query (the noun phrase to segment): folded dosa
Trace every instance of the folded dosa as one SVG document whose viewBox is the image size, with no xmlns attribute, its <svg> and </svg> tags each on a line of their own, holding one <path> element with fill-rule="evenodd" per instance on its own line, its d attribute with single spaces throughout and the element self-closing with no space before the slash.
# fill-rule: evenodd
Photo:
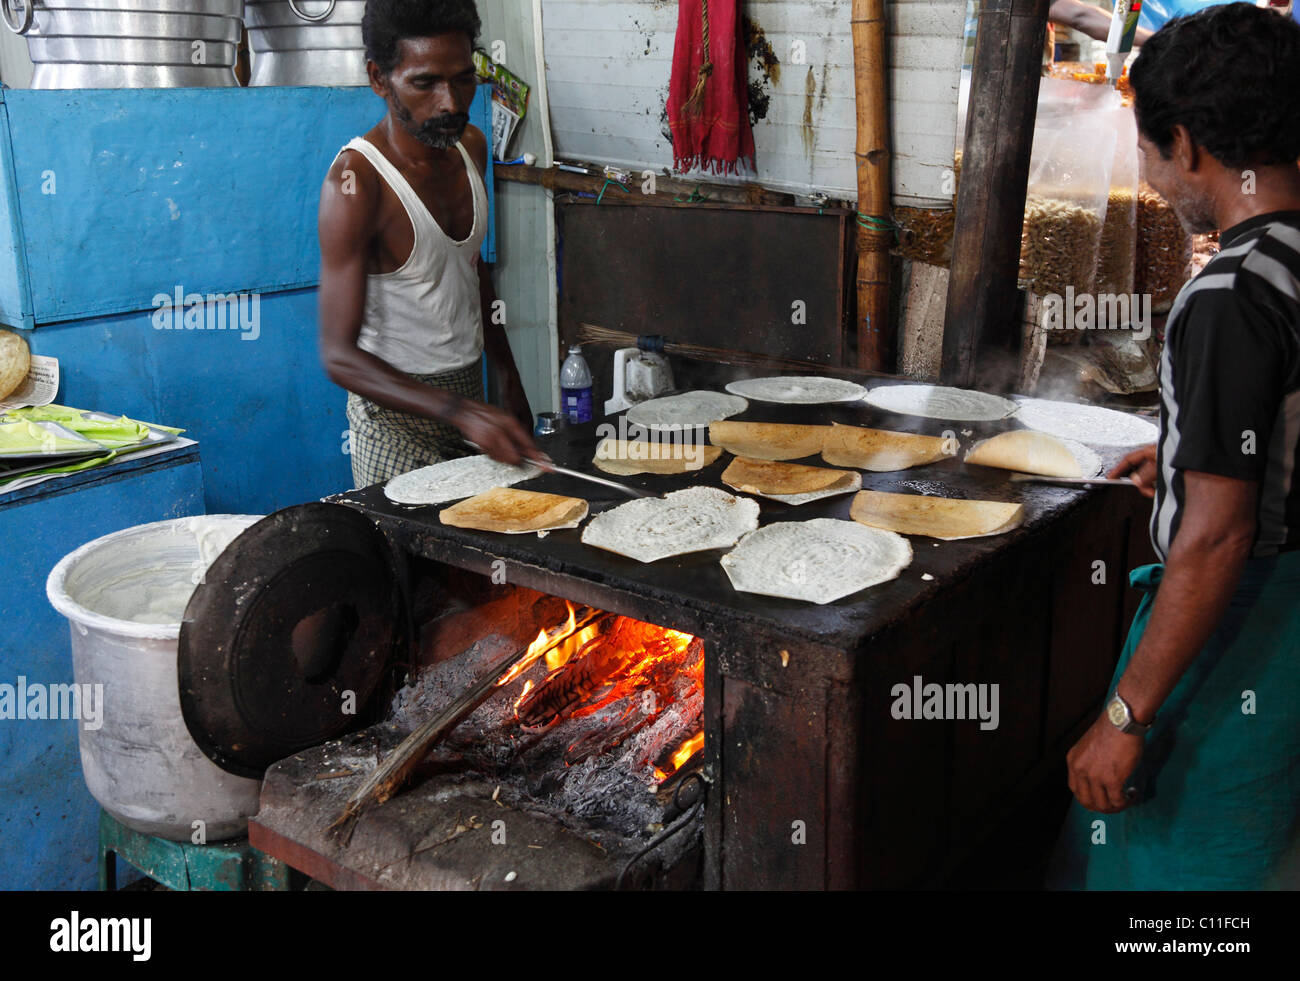
<svg viewBox="0 0 1300 981">
<path fill-rule="evenodd" d="M 876 472 L 890 472 L 928 464 L 956 456 L 957 440 L 836 424 L 826 437 L 822 452 L 823 460 L 834 466 L 848 466 Z"/>
<path fill-rule="evenodd" d="M 498 487 L 447 508 L 440 513 L 441 523 L 455 527 L 512 534 L 546 531 L 577 527 L 588 515 L 587 501 L 572 497 L 507 488 Z"/>
<path fill-rule="evenodd" d="M 715 462 L 723 452 L 720 447 L 701 444 L 688 444 L 666 441 L 649 441 L 606 439 L 598 444 L 593 463 L 599 469 L 610 474 L 624 476 L 643 474 L 681 474 L 698 470 Z"/>
<path fill-rule="evenodd" d="M 1101 469 L 1100 459 L 1095 452 L 1079 443 L 1032 430 L 1018 430 L 1003 433 L 976 443 L 964 457 L 967 463 L 1045 476 L 1064 477 L 1095 477 Z"/>
<path fill-rule="evenodd" d="M 857 490 L 861 485 L 861 475 L 856 472 L 737 457 L 722 474 L 722 482 L 741 492 L 760 495 L 794 505 Z"/>
<path fill-rule="evenodd" d="M 710 425 L 709 435 L 711 443 L 736 455 L 758 460 L 782 461 L 798 459 L 816 455 L 822 451 L 824 441 L 831 427 L 823 426 L 719 421 Z"/>
<path fill-rule="evenodd" d="M 919 535 L 947 541 L 1001 534 L 1020 526 L 1024 516 L 1023 504 L 964 500 L 908 494 L 862 491 L 855 496 L 849 512 L 853 520 L 865 525 L 906 535 Z"/>
</svg>

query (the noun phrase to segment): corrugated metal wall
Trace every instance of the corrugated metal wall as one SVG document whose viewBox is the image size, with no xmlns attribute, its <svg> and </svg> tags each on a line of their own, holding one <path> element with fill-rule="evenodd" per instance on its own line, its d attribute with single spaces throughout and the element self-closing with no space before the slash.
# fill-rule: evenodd
<svg viewBox="0 0 1300 981">
<path fill-rule="evenodd" d="M 663 0 L 543 0 L 544 37 L 556 154 L 641 169 L 671 167 L 672 151 L 664 114 L 679 5 Z M 745 0 L 744 12 L 757 24 L 780 63 L 778 71 L 763 72 L 751 63 L 750 76 L 768 99 L 764 117 L 756 124 L 757 178 L 763 184 L 802 193 L 820 189 L 835 196 L 856 197 L 854 154 L 856 116 L 849 0 Z M 951 200 L 942 188 L 944 172 L 951 168 L 956 135 L 956 108 L 967 0 L 895 0 L 889 4 L 895 195 L 901 204 L 933 204 Z"/>
</svg>

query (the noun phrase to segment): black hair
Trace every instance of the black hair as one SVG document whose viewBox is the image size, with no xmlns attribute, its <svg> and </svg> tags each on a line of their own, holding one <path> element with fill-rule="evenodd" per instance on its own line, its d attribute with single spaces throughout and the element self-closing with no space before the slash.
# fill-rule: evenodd
<svg viewBox="0 0 1300 981">
<path fill-rule="evenodd" d="M 1131 78 L 1139 127 L 1166 160 L 1172 155 L 1174 125 L 1186 125 L 1192 139 L 1226 167 L 1295 163 L 1300 157 L 1300 24 L 1273 11 L 1241 2 L 1209 7 L 1193 15 L 1172 19 L 1148 40 L 1132 67 Z"/>
<path fill-rule="evenodd" d="M 481 22 L 474 0 L 368 0 L 362 22 L 362 32 L 366 58 L 376 63 L 383 74 L 388 75 L 400 62 L 400 42 L 408 38 L 425 37 L 460 31 L 467 35 L 472 46 L 476 44 L 481 28 Z"/>
</svg>

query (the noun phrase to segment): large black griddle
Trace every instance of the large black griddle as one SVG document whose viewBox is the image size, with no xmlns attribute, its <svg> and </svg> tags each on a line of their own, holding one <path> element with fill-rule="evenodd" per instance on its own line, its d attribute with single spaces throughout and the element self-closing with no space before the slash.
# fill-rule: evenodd
<svg viewBox="0 0 1300 981">
<path fill-rule="evenodd" d="M 178 673 L 181 710 L 193 738 L 207 756 L 228 772 L 260 779 L 267 766 L 298 751 L 342 735 L 358 726 L 391 658 L 406 633 L 407 610 L 395 553 L 373 521 L 351 508 L 311 502 L 275 513 L 247 529 L 217 558 L 190 599 L 178 640 Z"/>
</svg>

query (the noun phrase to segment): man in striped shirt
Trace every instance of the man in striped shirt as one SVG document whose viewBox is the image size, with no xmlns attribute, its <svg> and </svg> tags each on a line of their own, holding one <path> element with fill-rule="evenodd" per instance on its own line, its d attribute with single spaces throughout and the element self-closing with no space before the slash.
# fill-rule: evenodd
<svg viewBox="0 0 1300 981">
<path fill-rule="evenodd" d="M 1069 784 L 1079 804 L 1066 830 L 1066 842 L 1086 863 L 1086 878 L 1067 883 L 1091 888 L 1186 889 L 1297 887 L 1295 849 L 1300 829 L 1300 475 L 1296 471 L 1300 428 L 1300 25 L 1264 9 L 1236 2 L 1172 21 L 1149 40 L 1131 71 L 1147 178 L 1194 234 L 1221 229 L 1221 252 L 1184 288 L 1171 312 L 1161 370 L 1161 442 L 1129 455 L 1111 476 L 1130 475 L 1154 502 L 1151 532 L 1161 564 L 1134 571 L 1132 582 L 1147 591 L 1116 671 L 1105 712 L 1068 753 Z"/>
</svg>

